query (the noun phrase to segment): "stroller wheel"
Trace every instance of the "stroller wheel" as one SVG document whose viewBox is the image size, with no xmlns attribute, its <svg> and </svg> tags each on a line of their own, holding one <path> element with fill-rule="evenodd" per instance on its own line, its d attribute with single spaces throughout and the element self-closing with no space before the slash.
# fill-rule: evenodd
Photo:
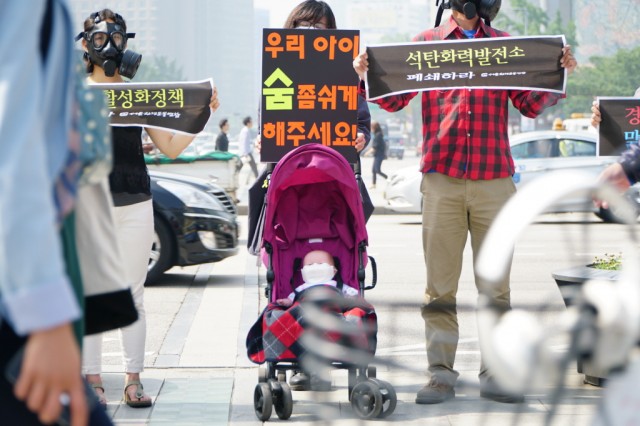
<svg viewBox="0 0 640 426">
<path fill-rule="evenodd" d="M 382 397 L 382 409 L 380 413 L 377 417 L 380 418 L 385 418 L 392 414 L 396 408 L 397 402 L 397 396 L 395 390 L 391 384 L 385 381 L 377 379 L 373 379 L 372 381 L 377 384 L 380 390 Z"/>
<path fill-rule="evenodd" d="M 274 400 L 273 404 L 277 415 L 281 420 L 285 420 L 289 419 L 292 413 L 293 405 L 292 393 L 290 387 L 285 383 L 281 382 L 279 391 L 275 392 L 274 396 Z"/>
<path fill-rule="evenodd" d="M 270 418 L 272 413 L 273 399 L 270 387 L 267 383 L 258 383 L 255 388 L 254 393 L 254 410 L 257 417 L 260 421 L 266 421 Z"/>
<path fill-rule="evenodd" d="M 267 381 L 268 376 L 267 369 L 264 367 L 259 367 L 258 372 L 258 382 L 261 383 L 266 383 Z"/>
<path fill-rule="evenodd" d="M 353 390 L 357 381 L 357 370 L 354 368 L 349 368 L 348 371 L 348 393 L 349 401 L 351 401 L 351 398 Z"/>
<path fill-rule="evenodd" d="M 377 368 L 374 366 L 368 366 L 367 371 L 367 377 L 370 378 L 376 378 L 377 374 Z"/>
<path fill-rule="evenodd" d="M 365 420 L 372 419 L 379 416 L 382 411 L 383 405 L 383 398 L 378 385 L 371 381 L 367 380 L 359 383 L 354 386 L 351 397 L 351 404 L 353 409 L 360 418 Z"/>
</svg>

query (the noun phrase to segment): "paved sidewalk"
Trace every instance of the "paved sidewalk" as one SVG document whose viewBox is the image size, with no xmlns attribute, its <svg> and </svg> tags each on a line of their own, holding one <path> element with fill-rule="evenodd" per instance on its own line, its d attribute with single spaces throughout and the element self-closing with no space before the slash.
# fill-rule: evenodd
<svg viewBox="0 0 640 426">
<path fill-rule="evenodd" d="M 240 254 L 219 263 L 172 270 L 160 286 L 149 287 L 146 293 L 150 341 L 142 379 L 146 390 L 155 400 L 152 408 L 134 409 L 122 404 L 123 373 L 117 363 L 106 365 L 103 378 L 109 404 L 108 410 L 117 425 L 260 425 L 253 408 L 253 392 L 258 380 L 258 366 L 248 361 L 245 348 L 245 336 L 265 303 L 261 283 L 265 272 L 256 265 L 256 258 L 248 254 L 244 247 L 246 235 L 242 236 Z M 548 395 L 528 395 L 525 403 L 516 405 L 495 403 L 480 399 L 475 370 L 462 370 L 455 399 L 435 406 L 415 405 L 415 393 L 424 385 L 423 365 L 412 365 L 396 369 L 381 365 L 378 369 L 378 377 L 393 384 L 398 398 L 397 408 L 389 418 L 375 424 L 432 425 L 542 425 L 552 405 Z M 298 425 L 354 425 L 366 423 L 355 416 L 348 399 L 346 370 L 337 370 L 332 373 L 332 392 L 293 392 L 294 408 L 290 423 Z M 602 389 L 582 384 L 582 376 L 572 372 L 568 378 L 568 391 L 557 411 L 553 424 L 578 426 L 591 424 Z M 392 354 L 382 346 L 378 351 L 377 359 L 392 359 Z M 113 331 L 105 339 L 110 342 L 118 339 Z M 240 216 L 240 221 L 246 234 L 246 216 Z M 276 423 L 281 422 L 274 413 L 270 421 Z M 424 355 L 416 356 L 417 363 L 422 364 Z"/>
</svg>

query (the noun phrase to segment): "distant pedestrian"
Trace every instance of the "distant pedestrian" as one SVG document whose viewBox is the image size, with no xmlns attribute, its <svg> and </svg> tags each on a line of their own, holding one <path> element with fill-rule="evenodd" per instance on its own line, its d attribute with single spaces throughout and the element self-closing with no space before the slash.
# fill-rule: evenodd
<svg viewBox="0 0 640 426">
<path fill-rule="evenodd" d="M 387 145 L 380 125 L 377 121 L 373 121 L 372 124 L 373 140 L 372 147 L 374 151 L 374 159 L 372 169 L 372 188 L 376 188 L 376 177 L 378 174 L 385 179 L 389 178 L 386 174 L 381 171 L 381 165 L 384 159 L 386 159 L 386 153 Z"/>
<path fill-rule="evenodd" d="M 258 174 L 257 166 L 253 154 L 254 142 L 255 136 L 254 138 L 252 130 L 253 125 L 251 117 L 248 116 L 243 119 L 243 124 L 244 126 L 239 135 L 239 154 L 241 161 L 238 165 L 237 171 L 240 172 L 244 166 L 244 164 L 249 164 L 254 177 L 257 178 Z"/>
<path fill-rule="evenodd" d="M 215 144 L 215 151 L 228 152 L 229 145 L 228 134 L 230 127 L 229 122 L 227 118 L 224 118 L 219 122 L 220 132 L 216 139 Z"/>
</svg>

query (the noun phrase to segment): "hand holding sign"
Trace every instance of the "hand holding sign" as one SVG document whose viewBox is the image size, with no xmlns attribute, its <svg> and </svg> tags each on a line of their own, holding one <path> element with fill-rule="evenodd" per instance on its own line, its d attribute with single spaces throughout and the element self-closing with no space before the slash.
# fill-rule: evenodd
<svg viewBox="0 0 640 426">
<path fill-rule="evenodd" d="M 217 96 L 218 96 L 217 88 L 213 86 L 213 91 L 210 100 L 209 106 L 211 110 L 211 113 L 213 113 L 217 110 L 220 105 L 220 103 Z"/>
<path fill-rule="evenodd" d="M 593 101 L 591 109 L 592 113 L 591 120 L 591 125 L 596 128 L 598 128 L 602 120 L 598 101 Z"/>
<path fill-rule="evenodd" d="M 354 69 L 362 81 L 363 81 L 368 70 L 368 56 L 366 51 L 359 54 L 353 62 Z"/>
<path fill-rule="evenodd" d="M 561 66 L 566 69 L 568 74 L 570 74 L 574 71 L 577 66 L 577 62 L 572 53 L 570 45 L 565 45 L 562 50 L 563 54 L 560 61 Z"/>
</svg>

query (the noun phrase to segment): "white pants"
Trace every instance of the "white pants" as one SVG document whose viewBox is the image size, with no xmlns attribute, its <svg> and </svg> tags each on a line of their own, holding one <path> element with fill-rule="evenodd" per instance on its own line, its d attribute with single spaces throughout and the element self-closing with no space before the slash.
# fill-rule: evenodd
<svg viewBox="0 0 640 426">
<path fill-rule="evenodd" d="M 143 370 L 145 349 L 146 331 L 146 324 L 144 304 L 144 286 L 154 230 L 152 200 L 127 206 L 114 208 L 114 217 L 116 232 L 116 236 L 122 257 L 122 265 L 124 278 L 131 286 L 131 290 L 139 318 L 135 323 L 120 330 L 124 359 L 125 373 L 139 373 Z M 100 374 L 102 363 L 102 334 L 97 334 L 84 338 L 83 356 L 83 374 Z"/>
</svg>

